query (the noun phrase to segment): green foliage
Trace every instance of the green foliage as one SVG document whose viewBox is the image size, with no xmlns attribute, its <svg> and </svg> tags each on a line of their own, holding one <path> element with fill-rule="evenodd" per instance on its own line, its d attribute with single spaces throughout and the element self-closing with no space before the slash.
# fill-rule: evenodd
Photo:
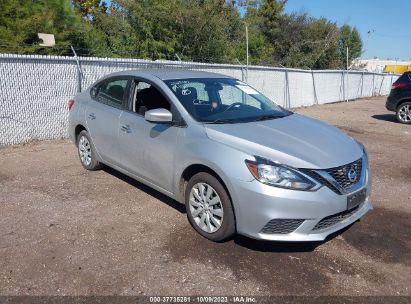
<svg viewBox="0 0 411 304">
<path fill-rule="evenodd" d="M 245 28 L 248 27 L 249 37 L 249 64 L 257 64 L 319 69 L 341 68 L 345 66 L 345 50 L 348 45 L 350 52 L 350 62 L 361 54 L 362 48 L 361 38 L 357 30 L 346 25 L 340 28 L 334 23 L 322 18 L 316 19 L 304 14 L 284 14 L 285 0 L 112 0 L 110 6 L 99 0 L 1 0 L 0 4 L 0 52 L 6 52 L 30 54 L 71 54 L 70 45 L 74 46 L 79 55 L 90 56 L 159 59 L 198 61 L 207 62 L 246 63 L 246 43 Z M 57 47 L 51 48 L 40 47 L 36 33 L 50 33 L 55 35 Z"/>
<path fill-rule="evenodd" d="M 18 0 L 2 0 L 0 3 L 0 51 L 27 54 L 66 54 L 71 53 L 68 48 L 70 44 L 82 45 L 81 26 L 82 19 L 76 14 L 67 0 L 48 0 L 40 1 Z M 55 35 L 56 47 L 52 49 L 40 47 L 37 33 L 49 33 Z"/>
<path fill-rule="evenodd" d="M 100 12 L 104 12 L 107 10 L 107 6 L 105 2 L 101 3 L 101 1 L 99 0 L 73 0 L 73 4 L 78 11 L 83 17 L 92 18 L 97 14 Z"/>
<path fill-rule="evenodd" d="M 349 63 L 351 63 L 353 59 L 357 58 L 361 55 L 362 51 L 362 40 L 358 31 L 355 27 L 353 28 L 348 25 L 343 25 L 340 30 L 340 34 L 338 42 L 338 47 L 337 51 L 340 59 L 344 64 L 345 67 L 346 57 L 346 50 L 348 46 L 349 51 L 348 56 L 349 54 Z"/>
</svg>

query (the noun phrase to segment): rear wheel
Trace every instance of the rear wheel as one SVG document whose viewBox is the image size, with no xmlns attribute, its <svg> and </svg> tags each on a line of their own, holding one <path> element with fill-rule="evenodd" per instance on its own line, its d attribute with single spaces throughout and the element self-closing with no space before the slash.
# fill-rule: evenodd
<svg viewBox="0 0 411 304">
<path fill-rule="evenodd" d="M 85 169 L 90 170 L 96 170 L 101 169 L 102 165 L 97 159 L 95 149 L 87 131 L 83 130 L 79 134 L 77 138 L 77 142 L 78 152 L 81 163 Z"/>
<path fill-rule="evenodd" d="M 407 124 L 411 124 L 411 102 L 405 102 L 398 107 L 397 112 L 397 120 L 402 123 Z"/>
<path fill-rule="evenodd" d="M 202 172 L 193 176 L 189 181 L 187 185 L 185 197 L 185 203 L 187 212 L 187 216 L 190 223 L 197 232 L 203 236 L 213 241 L 222 241 L 227 239 L 235 233 L 235 221 L 234 214 L 230 198 L 225 189 L 215 177 L 207 173 Z"/>
</svg>

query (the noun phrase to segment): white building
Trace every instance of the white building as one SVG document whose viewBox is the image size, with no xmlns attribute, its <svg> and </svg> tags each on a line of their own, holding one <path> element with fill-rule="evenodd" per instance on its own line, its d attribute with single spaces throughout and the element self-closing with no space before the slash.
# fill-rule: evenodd
<svg viewBox="0 0 411 304">
<path fill-rule="evenodd" d="M 380 73 L 384 71 L 385 66 L 389 65 L 394 66 L 398 65 L 399 66 L 409 66 L 411 65 L 411 61 L 390 60 L 380 59 L 357 59 L 353 61 L 352 68 L 355 69 L 365 70 L 371 72 L 378 72 Z"/>
</svg>

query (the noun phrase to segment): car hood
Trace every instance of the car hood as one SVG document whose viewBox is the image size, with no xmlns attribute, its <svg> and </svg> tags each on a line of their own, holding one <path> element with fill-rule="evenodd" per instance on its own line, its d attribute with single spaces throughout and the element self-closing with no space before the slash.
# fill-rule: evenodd
<svg viewBox="0 0 411 304">
<path fill-rule="evenodd" d="M 340 166 L 349 163 L 358 159 L 362 156 L 363 152 L 360 146 L 350 137 L 338 129 L 323 122 L 297 114 L 293 114 L 286 117 L 275 119 L 256 122 L 229 124 L 204 124 L 207 136 L 211 139 L 230 146 L 251 155 L 265 158 L 280 163 L 299 168 L 325 169 Z"/>
</svg>

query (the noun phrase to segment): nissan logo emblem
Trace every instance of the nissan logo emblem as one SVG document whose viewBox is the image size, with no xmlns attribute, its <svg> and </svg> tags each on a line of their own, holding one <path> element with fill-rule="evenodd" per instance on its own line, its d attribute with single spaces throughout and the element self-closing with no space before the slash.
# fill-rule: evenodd
<svg viewBox="0 0 411 304">
<path fill-rule="evenodd" d="M 182 95 L 187 96 L 185 95 L 190 95 L 191 93 L 192 92 L 188 89 L 183 89 L 182 91 Z"/>
<path fill-rule="evenodd" d="M 353 165 L 349 170 L 347 174 L 347 176 L 350 182 L 354 183 L 355 181 L 356 183 L 357 177 L 357 173 Z"/>
</svg>

